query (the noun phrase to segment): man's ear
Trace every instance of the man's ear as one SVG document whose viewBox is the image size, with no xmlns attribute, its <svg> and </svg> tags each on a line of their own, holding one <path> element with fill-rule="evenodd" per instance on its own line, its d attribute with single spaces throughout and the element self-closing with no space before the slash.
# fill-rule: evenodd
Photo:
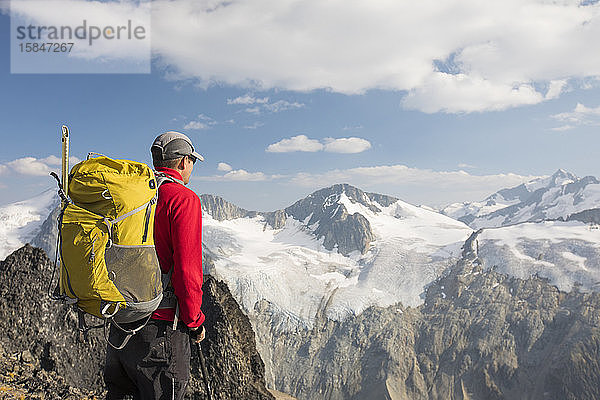
<svg viewBox="0 0 600 400">
<path fill-rule="evenodd" d="M 180 170 L 184 170 L 185 168 L 185 157 L 182 157 L 179 161 L 177 165 L 177 169 Z"/>
</svg>

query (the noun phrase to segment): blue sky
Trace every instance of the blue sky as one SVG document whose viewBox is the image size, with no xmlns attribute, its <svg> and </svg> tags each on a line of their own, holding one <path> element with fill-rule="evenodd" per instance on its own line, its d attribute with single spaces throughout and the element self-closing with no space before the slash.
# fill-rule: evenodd
<svg viewBox="0 0 600 400">
<path fill-rule="evenodd" d="M 232 1 L 153 1 L 152 18 L 152 64 L 151 74 L 10 74 L 11 28 L 5 1 L 0 19 L 0 128 L 3 144 L 0 148 L 0 205 L 28 198 L 54 185 L 47 172 L 56 168 L 56 156 L 60 155 L 59 126 L 66 122 L 71 129 L 71 154 L 81 159 L 90 151 L 150 163 L 149 146 L 156 135 L 168 129 L 187 133 L 207 161 L 196 166 L 190 186 L 199 193 L 216 193 L 247 209 L 270 210 L 284 207 L 312 191 L 334 183 L 347 182 L 367 190 L 394 195 L 412 203 L 439 206 L 457 201 L 478 200 L 497 190 L 563 168 L 578 175 L 600 175 L 598 161 L 600 110 L 600 8 L 597 2 L 549 4 L 532 0 L 492 2 L 449 1 L 442 6 L 427 0 L 407 10 L 393 3 L 349 2 Z M 49 9 L 49 0 L 37 4 L 39 15 L 76 5 L 90 7 L 90 13 L 131 2 L 88 2 L 81 0 L 62 0 Z M 37 19 L 35 11 L 22 9 Z"/>
</svg>

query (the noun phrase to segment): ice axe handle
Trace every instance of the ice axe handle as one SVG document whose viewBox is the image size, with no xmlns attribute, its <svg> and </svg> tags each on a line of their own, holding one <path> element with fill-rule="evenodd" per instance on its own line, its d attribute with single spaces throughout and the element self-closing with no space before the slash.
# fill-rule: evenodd
<svg viewBox="0 0 600 400">
<path fill-rule="evenodd" d="M 61 139 L 62 145 L 62 162 L 61 175 L 62 188 L 65 195 L 68 196 L 68 187 L 69 181 L 68 183 L 69 161 L 69 128 L 65 125 L 63 125 L 61 131 L 62 129 L 62 135 Z"/>
<path fill-rule="evenodd" d="M 212 392 L 208 376 L 208 372 L 206 366 L 206 362 L 202 351 L 201 344 L 202 343 L 198 342 L 192 341 L 196 344 L 197 348 L 198 357 L 200 362 L 200 366 L 203 379 L 204 382 L 206 387 L 207 393 L 207 399 L 212 400 Z"/>
</svg>

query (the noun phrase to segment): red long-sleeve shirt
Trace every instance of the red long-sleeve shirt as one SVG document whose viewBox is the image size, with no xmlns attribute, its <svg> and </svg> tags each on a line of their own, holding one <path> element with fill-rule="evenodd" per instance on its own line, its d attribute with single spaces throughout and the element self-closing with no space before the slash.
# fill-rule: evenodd
<svg viewBox="0 0 600 400">
<path fill-rule="evenodd" d="M 203 277 L 202 264 L 202 212 L 200 199 L 193 191 L 181 184 L 168 181 L 160 186 L 155 215 L 154 236 L 156 251 L 162 272 L 166 274 L 172 269 L 171 281 L 179 306 L 179 319 L 191 328 L 200 326 L 204 322 L 205 317 L 201 310 Z M 153 313 L 152 318 L 162 320 L 173 321 L 176 309 L 159 309 Z M 168 168 L 160 168 L 157 170 L 182 181 L 182 176 L 175 170 Z"/>
</svg>

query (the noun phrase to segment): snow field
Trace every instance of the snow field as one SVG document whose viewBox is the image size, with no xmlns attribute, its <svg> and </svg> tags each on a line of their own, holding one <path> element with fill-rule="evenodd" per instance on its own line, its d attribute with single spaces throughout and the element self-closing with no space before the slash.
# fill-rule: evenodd
<svg viewBox="0 0 600 400">
<path fill-rule="evenodd" d="M 349 214 L 359 212 L 369 220 L 376 239 L 367 253 L 363 255 L 355 252 L 346 257 L 336 252 L 325 249 L 312 233 L 315 227 L 306 225 L 309 219 L 298 221 L 289 216 L 283 229 L 274 230 L 260 217 L 218 221 L 205 214 L 203 242 L 216 255 L 215 274 L 227 282 L 236 298 L 248 313 L 252 313 L 263 299 L 272 304 L 272 309 L 286 315 L 287 320 L 310 327 L 317 316 L 323 314 L 332 319 L 340 320 L 351 314 L 358 314 L 371 305 L 386 306 L 400 302 L 406 305 L 417 305 L 423 302 L 421 297 L 425 287 L 439 276 L 459 254 L 461 245 L 472 232 L 466 225 L 443 215 L 399 201 L 387 207 L 372 203 L 383 211 L 375 213 L 359 203 L 354 203 L 343 193 L 336 199 L 329 199 L 346 208 Z"/>
<path fill-rule="evenodd" d="M 27 200 L 13 203 L 0 207 L 0 259 L 4 260 L 8 255 L 33 239 L 42 224 L 54 207 L 58 206 L 58 196 L 55 189 L 48 189 L 37 196 Z"/>
<path fill-rule="evenodd" d="M 576 221 L 568 222 L 548 222 L 525 223 L 507 227 L 486 229 L 478 236 L 479 250 L 479 255 L 487 268 L 496 267 L 499 272 L 523 279 L 536 275 L 546 278 L 561 290 L 570 292 L 575 284 L 580 285 L 582 290 L 598 290 L 600 281 L 600 230 L 592 229 L 587 225 Z"/>
</svg>

